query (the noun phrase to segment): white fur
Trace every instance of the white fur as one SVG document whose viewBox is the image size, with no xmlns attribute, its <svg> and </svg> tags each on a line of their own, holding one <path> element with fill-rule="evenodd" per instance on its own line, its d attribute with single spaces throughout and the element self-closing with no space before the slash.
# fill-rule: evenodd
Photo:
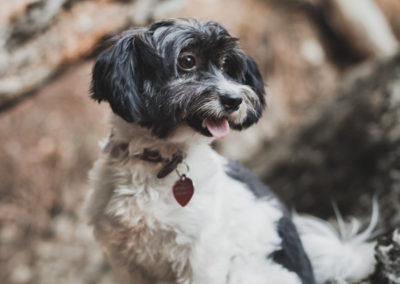
<svg viewBox="0 0 400 284">
<path fill-rule="evenodd" d="M 367 242 L 378 220 L 378 205 L 376 200 L 374 200 L 371 220 L 367 229 L 363 232 L 359 233 L 360 224 L 354 218 L 350 224 L 345 224 L 337 209 L 335 208 L 337 214 L 340 231 L 335 230 L 330 223 L 312 216 L 302 216 L 295 214 L 293 220 L 297 228 L 304 247 L 309 257 L 313 267 L 317 283 L 325 283 L 332 280 L 353 282 L 358 281 L 366 277 L 374 271 L 376 260 L 375 262 L 374 253 L 375 242 Z"/>
<path fill-rule="evenodd" d="M 160 140 L 152 137 L 147 130 L 126 122 L 113 114 L 111 121 L 113 128 L 112 141 L 129 143 L 128 156 L 121 155 L 114 157 L 108 153 L 101 155 L 90 174 L 93 191 L 90 198 L 88 210 L 97 240 L 100 242 L 113 267 L 129 278 L 130 283 L 139 284 L 155 283 L 230 284 L 249 283 L 253 284 L 275 283 L 301 283 L 297 275 L 268 259 L 267 255 L 280 248 L 281 241 L 276 230 L 276 224 L 283 214 L 274 202 L 255 198 L 245 186 L 226 175 L 223 168 L 225 159 L 212 150 L 209 144 L 211 140 L 200 135 L 188 128 L 182 126 L 173 137 L 167 140 Z M 187 154 L 185 161 L 190 169 L 188 176 L 195 182 L 195 192 L 192 199 L 186 207 L 181 207 L 174 198 L 171 189 L 178 177 L 175 172 L 160 180 L 154 177 L 161 166 L 135 159 L 132 154 L 142 152 L 143 148 L 156 149 L 165 157 L 169 157 L 179 149 Z M 141 275 L 140 271 L 143 267 L 155 275 L 153 279 Z"/>
</svg>

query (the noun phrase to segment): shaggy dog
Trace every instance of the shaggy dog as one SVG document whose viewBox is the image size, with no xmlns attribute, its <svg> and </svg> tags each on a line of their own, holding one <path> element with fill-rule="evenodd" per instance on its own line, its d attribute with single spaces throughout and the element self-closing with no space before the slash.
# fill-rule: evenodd
<svg viewBox="0 0 400 284">
<path fill-rule="evenodd" d="M 372 270 L 374 264 L 372 246 L 359 241 L 361 258 L 345 258 L 340 240 L 326 233 L 326 225 L 318 221 L 298 218 L 307 254 L 291 217 L 275 195 L 250 172 L 239 164 L 220 156 L 209 146 L 213 139 L 225 138 L 231 130 L 245 129 L 258 121 L 265 105 L 263 80 L 255 62 L 238 47 L 236 38 L 231 36 L 221 25 L 213 21 L 202 22 L 181 19 L 160 21 L 147 28 L 129 30 L 113 40 L 112 46 L 100 55 L 93 69 L 92 98 L 98 101 L 107 101 L 113 112 L 110 119 L 111 133 L 100 157 L 90 174 L 93 191 L 89 200 L 89 213 L 96 237 L 121 282 L 137 284 L 159 283 L 212 284 L 321 283 L 337 276 L 351 279 L 364 276 Z M 329 253 L 332 249 L 340 255 L 337 264 Z"/>
</svg>

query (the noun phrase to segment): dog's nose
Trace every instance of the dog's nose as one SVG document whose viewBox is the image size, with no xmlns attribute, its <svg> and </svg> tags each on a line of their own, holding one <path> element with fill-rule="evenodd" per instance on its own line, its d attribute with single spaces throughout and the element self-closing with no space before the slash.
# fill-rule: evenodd
<svg viewBox="0 0 400 284">
<path fill-rule="evenodd" d="M 233 94 L 229 93 L 223 93 L 225 94 L 220 94 L 220 101 L 225 110 L 231 112 L 238 110 L 241 103 L 242 103 L 243 99 L 240 95 Z"/>
</svg>

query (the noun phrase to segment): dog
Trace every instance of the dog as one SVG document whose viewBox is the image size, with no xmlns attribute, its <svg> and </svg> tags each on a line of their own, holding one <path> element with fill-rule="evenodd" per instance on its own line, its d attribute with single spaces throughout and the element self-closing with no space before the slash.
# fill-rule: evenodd
<svg viewBox="0 0 400 284">
<path fill-rule="evenodd" d="M 230 35 L 225 28 L 215 21 L 200 22 L 193 19 L 172 19 L 157 22 L 146 28 L 130 29 L 112 40 L 111 46 L 99 56 L 94 66 L 91 91 L 93 100 L 109 102 L 112 112 L 110 116 L 111 132 L 99 158 L 90 173 L 92 191 L 88 203 L 88 213 L 95 237 L 100 244 L 120 283 L 147 284 L 154 283 L 211 284 L 322 283 L 340 277 L 347 280 L 358 280 L 372 272 L 374 266 L 373 245 L 360 238 L 351 243 L 351 253 L 348 244 L 344 244 L 322 221 L 298 216 L 294 218 L 274 194 L 244 167 L 217 154 L 209 145 L 213 140 L 225 138 L 231 130 L 242 130 L 256 123 L 261 117 L 265 104 L 264 82 L 256 63 L 238 47 L 238 39 Z M 332 257 L 332 250 L 337 257 Z"/>
</svg>

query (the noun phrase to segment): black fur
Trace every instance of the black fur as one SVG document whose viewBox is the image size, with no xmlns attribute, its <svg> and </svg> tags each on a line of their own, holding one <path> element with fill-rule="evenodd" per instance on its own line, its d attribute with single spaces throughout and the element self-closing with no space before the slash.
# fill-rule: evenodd
<svg viewBox="0 0 400 284">
<path fill-rule="evenodd" d="M 92 89 L 92 98 L 98 101 L 108 101 L 113 111 L 127 121 L 137 123 L 142 126 L 150 128 L 155 136 L 162 138 L 168 137 L 178 125 L 187 124 L 204 135 L 210 136 L 209 132 L 202 124 L 204 119 L 217 121 L 228 116 L 224 111 L 203 108 L 207 103 L 213 100 L 217 101 L 219 92 L 226 92 L 218 87 L 218 78 L 224 77 L 232 82 L 250 87 L 257 97 L 247 115 L 245 120 L 240 123 L 229 122 L 232 128 L 240 130 L 254 124 L 260 117 L 265 103 L 263 80 L 255 62 L 237 47 L 237 39 L 233 37 L 218 23 L 211 21 L 201 23 L 195 20 L 169 20 L 157 22 L 148 28 L 130 30 L 114 40 L 112 46 L 100 55 L 93 69 Z M 194 72 L 183 72 L 178 66 L 178 57 L 183 52 L 191 52 L 198 58 L 199 64 Z M 220 64 L 222 58 L 225 58 L 225 69 L 222 73 Z"/>
<path fill-rule="evenodd" d="M 277 225 L 279 235 L 282 240 L 281 246 L 283 247 L 279 250 L 274 252 L 270 257 L 276 262 L 287 268 L 287 269 L 296 273 L 302 281 L 303 284 L 314 284 L 315 281 L 311 264 L 299 238 L 298 233 L 292 221 L 288 216 L 282 217 Z"/>
<path fill-rule="evenodd" d="M 98 101 L 108 101 L 113 111 L 129 122 L 135 122 L 145 126 L 149 126 L 151 119 L 146 110 L 150 102 L 149 102 L 144 89 L 144 80 L 153 79 L 161 85 L 165 79 L 166 74 L 157 70 L 162 64 L 162 60 L 152 47 L 151 39 L 142 30 L 136 30 L 131 32 L 127 32 L 120 37 L 111 47 L 99 56 L 93 69 L 92 92 L 92 98 Z"/>
</svg>

